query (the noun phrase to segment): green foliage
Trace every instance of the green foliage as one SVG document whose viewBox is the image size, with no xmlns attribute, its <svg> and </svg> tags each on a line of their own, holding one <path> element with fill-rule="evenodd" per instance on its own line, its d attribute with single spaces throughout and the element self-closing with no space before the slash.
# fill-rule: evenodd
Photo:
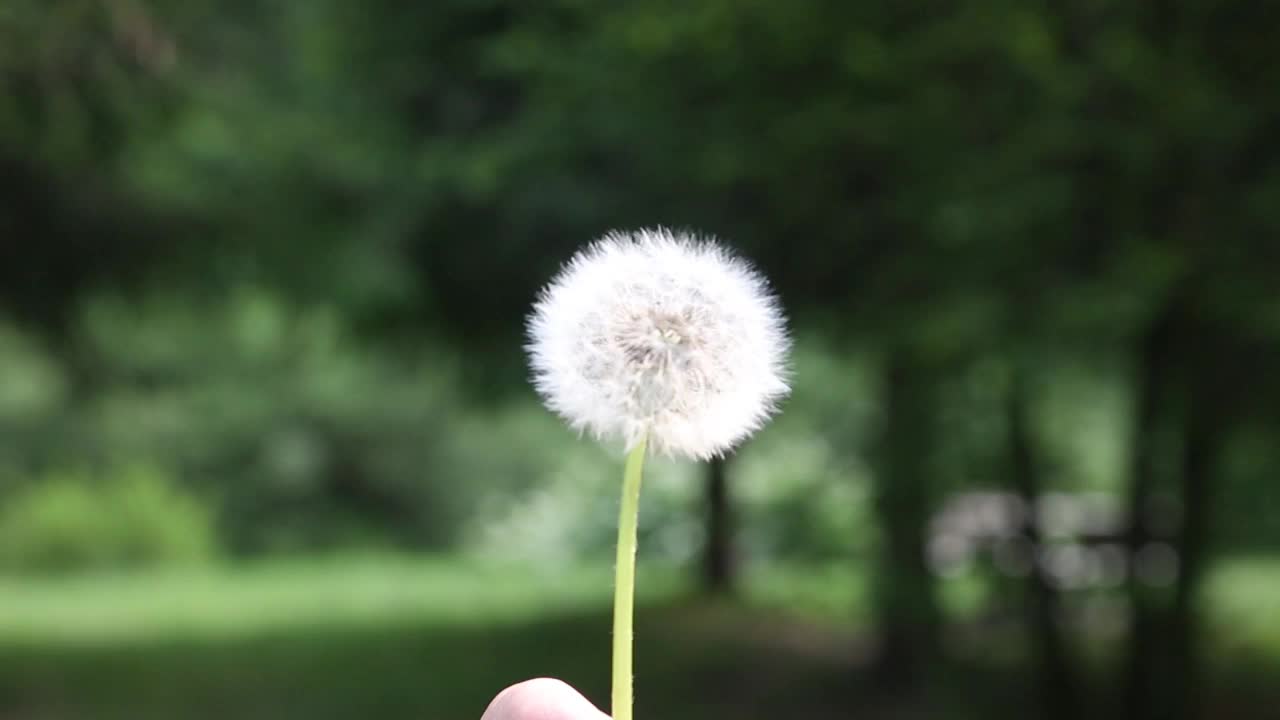
<svg viewBox="0 0 1280 720">
<path fill-rule="evenodd" d="M 182 476 L 219 504 L 218 523 L 226 542 L 236 551 L 282 551 L 350 544 L 440 545 L 449 542 L 471 496 L 465 465 L 454 461 L 447 420 L 457 406 L 449 386 L 450 358 L 426 348 L 398 353 L 375 352 L 359 340 L 335 310 L 322 306 L 298 308 L 267 292 L 248 290 L 202 302 L 162 295 L 141 303 L 106 297 L 88 306 L 82 326 L 82 345 L 102 374 L 91 405 L 70 418 L 83 453 L 114 462 L 146 457 L 182 470 Z"/>
<path fill-rule="evenodd" d="M 5 368 L 0 377 L 0 427 L 16 427 L 45 420 L 60 409 L 66 393 L 66 379 L 56 358 L 31 337 L 18 331 L 11 323 L 0 320 L 0 364 Z"/>
<path fill-rule="evenodd" d="M 210 560 L 216 552 L 212 518 L 207 504 L 178 488 L 170 477 L 153 468 L 135 467 L 97 475 L 85 473 L 55 473 L 36 480 L 9 498 L 0 512 L 0 569 L 11 572 L 34 573 L 62 573 L 76 571 L 137 568 L 161 565 L 189 565 Z"/>
</svg>

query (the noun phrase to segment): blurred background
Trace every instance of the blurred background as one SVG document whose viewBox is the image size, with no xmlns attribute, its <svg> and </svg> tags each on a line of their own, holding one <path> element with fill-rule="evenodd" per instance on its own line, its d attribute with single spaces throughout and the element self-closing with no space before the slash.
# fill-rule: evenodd
<svg viewBox="0 0 1280 720">
<path fill-rule="evenodd" d="M 609 229 L 661 224 L 716 233 L 774 280 L 796 333 L 794 392 L 780 418 L 723 463 L 654 462 L 647 474 L 642 516 L 637 716 L 643 718 L 1273 718 L 1280 696 L 1280 296 L 1280 49 L 1274 3 L 1201 0 L 898 3 L 662 2 L 6 0 L 0 6 L 0 717 L 27 720 L 98 718 L 477 718 L 499 688 L 534 675 L 560 676 L 607 706 L 611 572 L 621 453 L 577 437 L 539 405 L 527 381 L 521 324 L 539 287 L 576 248 Z"/>
</svg>

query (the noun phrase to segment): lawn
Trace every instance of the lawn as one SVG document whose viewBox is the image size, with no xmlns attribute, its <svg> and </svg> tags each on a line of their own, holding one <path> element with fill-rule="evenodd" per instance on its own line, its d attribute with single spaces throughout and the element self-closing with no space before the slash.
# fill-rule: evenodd
<svg viewBox="0 0 1280 720">
<path fill-rule="evenodd" d="M 495 691 L 512 681 L 537 675 L 559 675 L 601 703 L 608 697 L 609 575 L 607 567 L 559 572 L 503 569 L 436 558 L 365 556 L 121 576 L 0 582 L 0 717 L 27 720 L 206 718 L 358 718 L 475 720 Z M 844 599 L 857 608 L 865 592 L 856 576 L 756 574 L 744 602 L 695 601 L 671 574 L 642 568 L 644 588 L 638 624 L 637 716 L 672 720 L 703 718 L 847 717 L 852 706 L 864 717 L 914 717 L 943 706 L 947 717 L 978 717 L 993 708 L 1026 700 L 1016 672 L 987 668 L 960 670 L 928 696 L 882 708 L 858 664 L 867 647 L 857 614 L 837 621 L 828 613 Z M 1253 560 L 1224 566 L 1208 588 L 1217 626 L 1232 629 L 1215 640 L 1215 656 L 1249 664 L 1263 682 L 1280 646 L 1276 618 L 1280 565 Z"/>
</svg>

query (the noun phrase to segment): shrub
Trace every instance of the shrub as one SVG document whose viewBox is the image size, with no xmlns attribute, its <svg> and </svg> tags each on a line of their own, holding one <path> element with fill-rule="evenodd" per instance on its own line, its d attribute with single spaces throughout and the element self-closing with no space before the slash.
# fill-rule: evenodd
<svg viewBox="0 0 1280 720">
<path fill-rule="evenodd" d="M 98 476 L 86 473 L 54 473 L 33 482 L 10 498 L 0 513 L 0 569 L 14 572 L 53 573 L 202 562 L 211 558 L 215 551 L 213 521 L 206 507 L 179 487 L 165 474 L 150 467 L 132 467 Z"/>
</svg>

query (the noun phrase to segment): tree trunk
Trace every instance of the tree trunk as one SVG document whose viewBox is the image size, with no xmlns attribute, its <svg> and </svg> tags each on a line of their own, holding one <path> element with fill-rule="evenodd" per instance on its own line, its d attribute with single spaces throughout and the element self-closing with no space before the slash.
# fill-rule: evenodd
<svg viewBox="0 0 1280 720">
<path fill-rule="evenodd" d="M 1123 701 L 1125 717 L 1131 720 L 1150 720 L 1158 715 L 1158 692 L 1159 665 L 1162 654 L 1156 645 L 1158 637 L 1158 609 L 1153 590 L 1144 586 L 1136 571 L 1136 560 L 1144 546 L 1152 539 L 1147 517 L 1152 495 L 1160 483 L 1157 477 L 1160 430 L 1169 416 L 1168 399 L 1173 377 L 1174 338 L 1177 322 L 1176 302 L 1171 302 L 1148 330 L 1140 348 L 1132 435 L 1133 451 L 1127 515 L 1129 524 L 1126 536 L 1126 545 L 1129 567 L 1126 588 L 1130 608 L 1129 643 Z"/>
<path fill-rule="evenodd" d="M 1029 579 L 1030 601 L 1028 605 L 1029 634 L 1035 644 L 1038 669 L 1038 682 L 1042 703 L 1042 717 L 1063 720 L 1078 717 L 1079 703 L 1077 679 L 1073 662 L 1059 623 L 1060 601 L 1056 588 L 1051 584 L 1042 564 L 1038 561 L 1033 563 Z M 1016 368 L 1008 394 L 1006 411 L 1012 478 L 1015 490 L 1030 510 L 1041 492 L 1042 486 L 1033 437 L 1029 424 L 1027 392 L 1021 370 Z M 1043 540 L 1035 513 L 1029 511 L 1022 527 L 1023 539 L 1035 554 L 1041 549 Z"/>
<path fill-rule="evenodd" d="M 939 650 L 939 613 L 934 591 L 934 579 L 926 560 L 926 533 L 929 516 L 929 459 L 933 450 L 934 397 L 932 373 L 913 349 L 897 348 L 890 354 L 886 379 L 886 417 L 880 452 L 875 504 L 884 533 L 884 553 L 876 580 L 876 597 L 882 638 L 877 668 L 883 686 L 897 690 L 917 685 Z"/>
<path fill-rule="evenodd" d="M 1202 716 L 1198 646 L 1200 613 L 1196 599 L 1206 564 L 1213 473 L 1221 445 L 1225 419 L 1220 398 L 1226 387 L 1217 387 L 1205 376 L 1199 375 L 1192 380 L 1194 384 L 1186 420 L 1182 458 L 1181 501 L 1183 522 L 1177 548 L 1180 562 L 1170 619 L 1171 658 L 1176 688 L 1176 716 L 1188 720 Z"/>
<path fill-rule="evenodd" d="M 703 571 L 704 587 L 709 593 L 724 594 L 732 591 L 735 583 L 735 567 L 732 538 L 733 528 L 725 458 L 713 458 L 706 466 L 706 482 L 707 538 L 705 548 Z"/>
</svg>

